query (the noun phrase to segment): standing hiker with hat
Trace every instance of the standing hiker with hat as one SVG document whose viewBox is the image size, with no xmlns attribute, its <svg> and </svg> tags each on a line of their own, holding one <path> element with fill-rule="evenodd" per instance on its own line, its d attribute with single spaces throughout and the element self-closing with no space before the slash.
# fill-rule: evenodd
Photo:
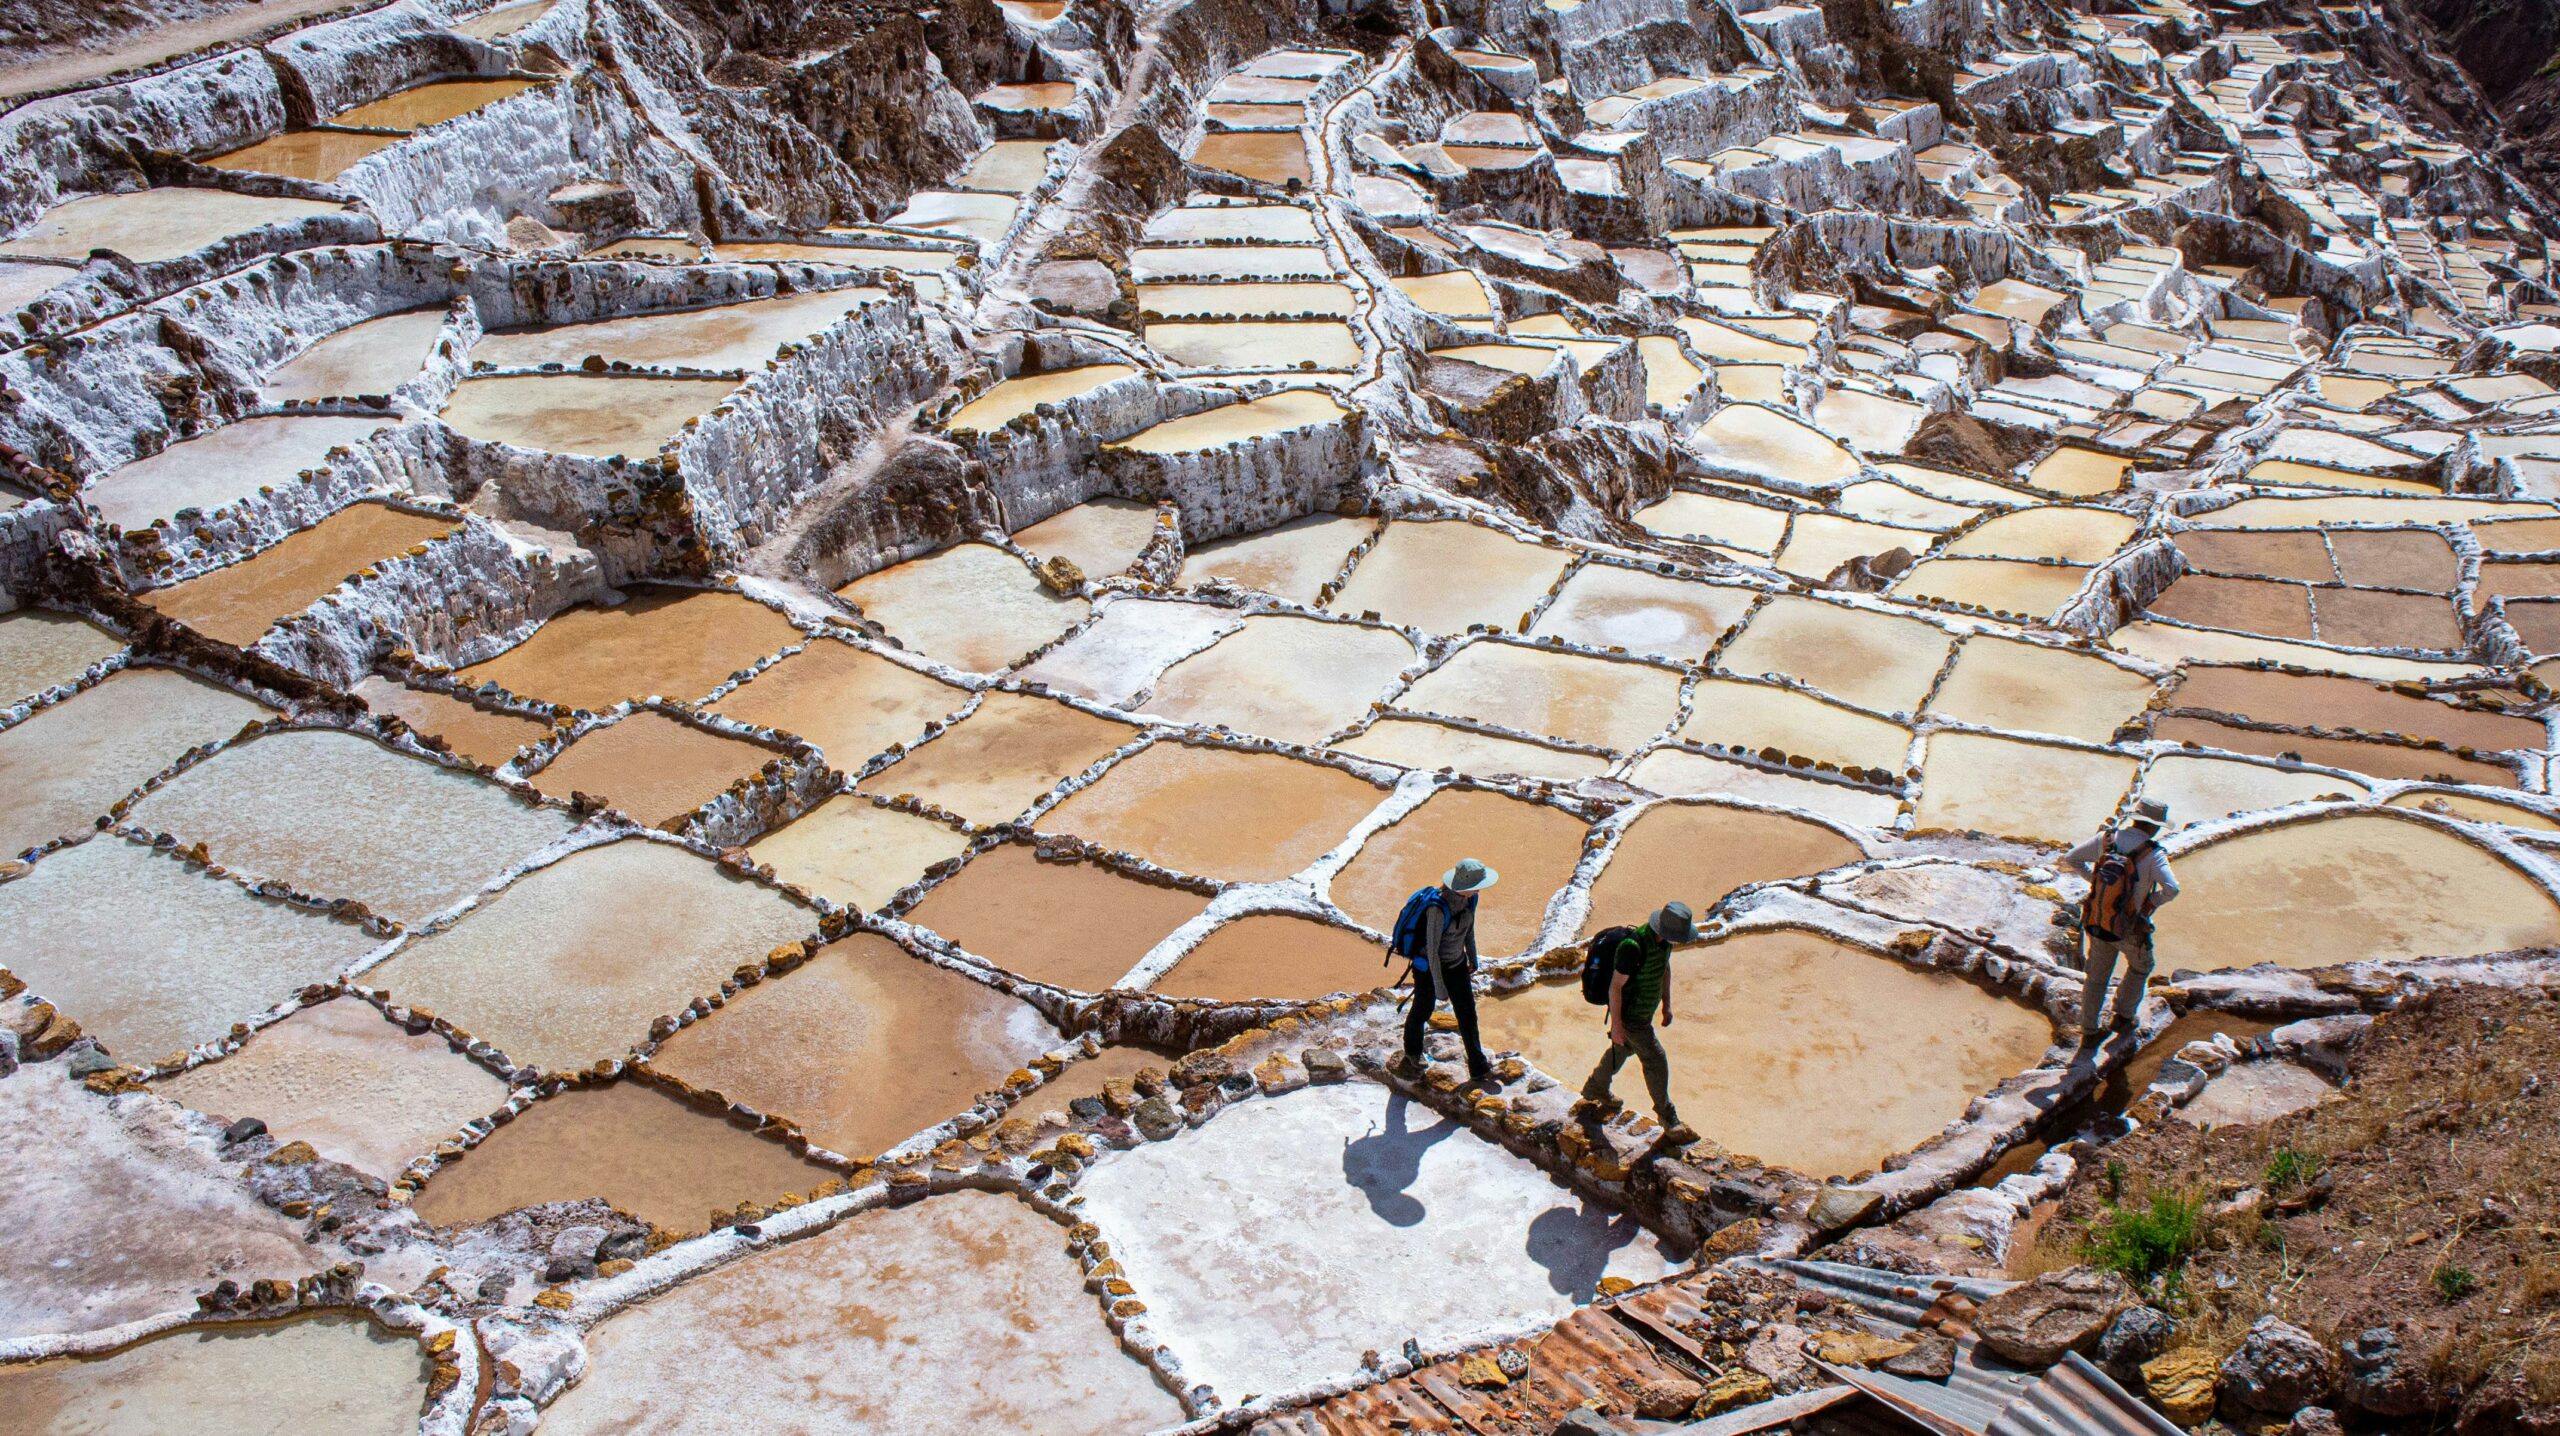
<svg viewBox="0 0 2560 1436">
<path fill-rule="evenodd" d="M 1443 875 L 1437 887 L 1424 887 L 1410 896 L 1399 915 L 1393 935 L 1393 950 L 1409 959 L 1414 992 L 1404 1028 L 1403 1055 L 1396 1071 L 1407 1078 L 1419 1074 L 1425 1059 L 1424 1040 L 1428 1023 L 1439 998 L 1446 997 L 1463 1041 L 1471 1084 L 1490 1085 L 1494 1076 L 1481 1047 L 1471 979 L 1477 966 L 1476 916 L 1479 895 L 1497 883 L 1499 874 L 1476 858 L 1463 858 Z"/>
<path fill-rule="evenodd" d="M 1668 902 L 1637 928 L 1613 928 L 1594 938 L 1589 959 L 1595 970 L 1586 974 L 1586 996 L 1590 993 L 1600 963 L 1606 962 L 1609 1046 L 1583 1086 L 1577 1112 L 1604 1119 L 1621 1109 L 1611 1090 L 1615 1076 L 1631 1055 L 1639 1060 L 1656 1117 L 1665 1129 L 1664 1144 L 1683 1147 L 1698 1140 L 1698 1133 L 1679 1120 L 1670 1093 L 1668 1056 L 1651 1022 L 1658 1007 L 1662 1027 L 1673 1024 L 1669 987 L 1671 951 L 1697 938 L 1693 915 L 1686 903 Z"/>
<path fill-rule="evenodd" d="M 2116 989 L 2112 1031 L 2125 1032 L 2134 1027 L 2154 962 L 2152 917 L 2158 908 L 2177 897 L 2180 890 L 2158 839 L 2168 817 L 2165 803 L 2144 799 L 2129 823 L 2102 831 L 2069 851 L 2062 862 L 2089 878 L 2090 890 L 2082 911 L 2084 985 L 2081 1008 L 2084 1047 L 2096 1044 L 2111 976 L 2120 957 L 2125 965 L 2121 983 Z"/>
</svg>

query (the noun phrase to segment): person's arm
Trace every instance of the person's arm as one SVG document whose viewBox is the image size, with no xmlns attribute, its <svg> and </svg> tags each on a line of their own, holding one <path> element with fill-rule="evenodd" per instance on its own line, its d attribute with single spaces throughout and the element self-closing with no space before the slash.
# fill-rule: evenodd
<svg viewBox="0 0 2560 1436">
<path fill-rule="evenodd" d="M 2154 887 L 2147 911 L 2154 911 L 2177 898 L 2181 890 L 2164 854 L 2155 846 L 2152 851 L 2152 867 L 2154 879 Z"/>
<path fill-rule="evenodd" d="M 1609 1038 L 1613 1046 L 1628 1046 L 1628 1038 L 1623 1019 L 1623 995 L 1630 976 L 1623 970 L 1615 970 L 1612 975 L 1609 998 L 1608 1019 Z"/>
<path fill-rule="evenodd" d="M 2086 876 L 2109 835 L 2103 831 L 2067 851 L 2060 860 L 2067 867 Z"/>
<path fill-rule="evenodd" d="M 1670 964 L 1675 948 L 1664 952 L 1663 959 L 1665 966 L 1660 1002 L 1660 1025 L 1666 1028 L 1673 1025 L 1672 1002 L 1673 987 L 1670 977 Z"/>
<path fill-rule="evenodd" d="M 1423 915 L 1422 953 L 1435 985 L 1435 992 L 1445 996 L 1448 986 L 1443 978 L 1444 966 L 1443 946 L 1449 925 L 1448 914 L 1439 906 L 1435 905 L 1426 909 Z"/>
</svg>

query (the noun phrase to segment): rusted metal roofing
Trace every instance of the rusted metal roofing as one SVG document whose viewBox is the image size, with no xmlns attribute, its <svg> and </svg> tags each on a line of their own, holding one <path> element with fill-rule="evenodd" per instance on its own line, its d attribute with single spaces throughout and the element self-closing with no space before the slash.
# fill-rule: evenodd
<svg viewBox="0 0 2560 1436">
<path fill-rule="evenodd" d="M 2182 1436 L 2178 1428 L 2125 1390 L 2091 1362 L 2071 1352 L 2022 1398 L 2003 1411 L 1987 1428 L 1987 1436 Z"/>
</svg>

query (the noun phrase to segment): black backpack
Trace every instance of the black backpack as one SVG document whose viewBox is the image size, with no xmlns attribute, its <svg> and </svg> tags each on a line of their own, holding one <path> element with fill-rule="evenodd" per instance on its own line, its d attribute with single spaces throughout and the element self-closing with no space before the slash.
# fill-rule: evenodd
<svg viewBox="0 0 2560 1436">
<path fill-rule="evenodd" d="M 1636 928 L 1621 925 L 1605 929 L 1592 938 L 1587 947 L 1582 969 L 1582 989 L 1586 1003 L 1605 1006 L 1609 1003 L 1616 953 L 1622 943 L 1636 936 Z"/>
</svg>

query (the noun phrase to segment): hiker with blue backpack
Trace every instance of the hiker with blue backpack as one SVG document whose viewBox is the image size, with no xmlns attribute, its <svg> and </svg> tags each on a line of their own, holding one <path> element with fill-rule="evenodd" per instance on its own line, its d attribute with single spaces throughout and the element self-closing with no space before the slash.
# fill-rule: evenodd
<svg viewBox="0 0 2560 1436">
<path fill-rule="evenodd" d="M 2168 818 L 2165 803 L 2145 799 L 2129 823 L 2103 831 L 2070 850 L 2061 861 L 2089 878 L 2090 888 L 2082 910 L 2084 988 L 2081 1002 L 2082 1046 L 2096 1046 L 2110 981 L 2120 958 L 2124 964 L 2123 978 L 2116 990 L 2112 1031 L 2121 1033 L 2133 1029 L 2154 963 L 2152 918 L 2157 909 L 2178 896 L 2180 889 L 2157 838 Z"/>
<path fill-rule="evenodd" d="M 1692 909 L 1677 901 L 1665 904 L 1638 927 L 1612 927 L 1595 936 L 1586 950 L 1583 983 L 1586 1001 L 1607 1007 L 1609 1046 L 1583 1086 L 1575 1111 L 1589 1119 L 1604 1120 L 1616 1114 L 1622 1105 L 1611 1091 L 1615 1076 L 1631 1056 L 1639 1060 L 1656 1117 L 1664 1128 L 1663 1145 L 1677 1148 L 1695 1143 L 1699 1134 L 1679 1120 L 1670 1093 L 1668 1056 L 1652 1024 L 1658 1009 L 1662 1026 L 1671 1026 L 1670 957 L 1674 948 L 1697 939 Z"/>
<path fill-rule="evenodd" d="M 1408 959 L 1414 994 L 1404 1027 L 1403 1054 L 1393 1071 L 1408 1079 L 1418 1076 L 1426 1060 L 1424 1037 L 1437 1001 L 1445 996 L 1462 1038 L 1472 1086 L 1492 1086 L 1494 1077 L 1480 1044 L 1472 981 L 1477 964 L 1476 918 L 1479 895 L 1498 881 L 1498 874 L 1477 859 L 1465 857 L 1443 875 L 1439 884 L 1419 889 L 1407 899 L 1392 933 L 1392 952 Z"/>
</svg>

